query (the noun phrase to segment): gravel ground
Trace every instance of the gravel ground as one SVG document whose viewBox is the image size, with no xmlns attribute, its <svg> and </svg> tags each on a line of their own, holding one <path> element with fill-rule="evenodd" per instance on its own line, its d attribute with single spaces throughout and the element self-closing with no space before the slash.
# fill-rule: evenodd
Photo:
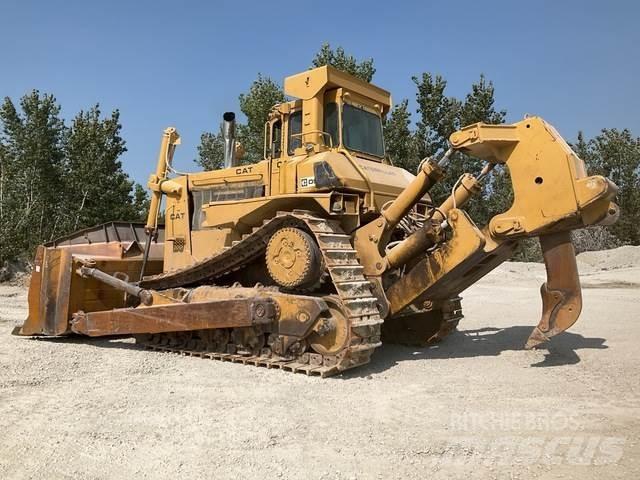
<svg viewBox="0 0 640 480">
<path fill-rule="evenodd" d="M 571 330 L 555 338 L 546 349 L 525 352 L 522 347 L 541 310 L 537 287 L 544 274 L 540 264 L 506 264 L 463 294 L 465 317 L 458 332 L 436 347 L 421 349 L 384 345 L 369 366 L 328 379 L 142 350 L 128 340 L 35 340 L 10 336 L 10 330 L 26 316 L 26 289 L 14 286 L 0 287 L 0 478 L 298 478 L 428 478 L 640 478 L 640 388 L 637 362 L 640 333 L 640 267 L 610 268 L 585 264 L 583 317 Z"/>
</svg>

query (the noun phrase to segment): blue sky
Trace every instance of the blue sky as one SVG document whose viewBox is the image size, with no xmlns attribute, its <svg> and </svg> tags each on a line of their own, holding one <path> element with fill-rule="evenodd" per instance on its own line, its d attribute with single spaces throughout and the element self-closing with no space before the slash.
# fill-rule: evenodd
<svg viewBox="0 0 640 480">
<path fill-rule="evenodd" d="M 395 101 L 416 96 L 411 76 L 426 71 L 442 74 L 449 81 L 448 94 L 462 97 L 482 71 L 496 85 L 497 107 L 508 109 L 508 121 L 517 121 L 526 113 L 542 115 L 570 140 L 582 129 L 589 137 L 606 127 L 628 128 L 640 136 L 640 27 L 640 2 L 629 1 L 432 1 L 357 2 L 257 1 L 182 2 L 148 1 L 56 1 L 0 0 L 0 40 L 4 46 L 0 72 L 0 95 L 16 99 L 34 87 L 55 95 L 63 108 L 63 116 L 69 119 L 80 109 L 99 102 L 105 112 L 119 107 L 128 151 L 123 158 L 124 167 L 137 181 L 144 182 L 153 169 L 162 129 L 176 125 L 184 140 L 176 155 L 176 168 L 186 170 L 195 169 L 196 148 L 202 131 L 216 129 L 224 110 L 238 110 L 237 94 L 245 92 L 259 71 L 277 80 L 307 68 L 313 56 L 323 42 L 339 45 L 360 58 L 373 57 L 377 71 L 373 82 L 391 91 Z"/>
</svg>

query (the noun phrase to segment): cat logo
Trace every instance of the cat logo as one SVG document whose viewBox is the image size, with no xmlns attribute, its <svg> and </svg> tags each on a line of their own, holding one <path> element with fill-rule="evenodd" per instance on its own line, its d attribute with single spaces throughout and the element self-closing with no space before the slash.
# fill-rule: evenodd
<svg viewBox="0 0 640 480">
<path fill-rule="evenodd" d="M 304 188 L 307 187 L 311 187 L 315 186 L 315 178 L 313 177 L 302 177 L 300 181 L 300 187 Z"/>
<path fill-rule="evenodd" d="M 244 174 L 251 173 L 253 167 L 249 166 L 250 167 L 241 167 L 236 169 L 235 172 L 238 175 Z"/>
<path fill-rule="evenodd" d="M 173 213 L 169 215 L 170 220 L 174 220 L 183 219 L 184 217 L 184 212 L 176 212 L 178 213 Z"/>
</svg>

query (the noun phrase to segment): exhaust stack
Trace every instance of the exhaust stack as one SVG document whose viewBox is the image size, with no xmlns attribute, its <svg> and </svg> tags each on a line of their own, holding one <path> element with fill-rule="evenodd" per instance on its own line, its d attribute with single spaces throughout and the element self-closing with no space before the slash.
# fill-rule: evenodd
<svg viewBox="0 0 640 480">
<path fill-rule="evenodd" d="M 225 112 L 223 116 L 223 127 L 224 149 L 224 167 L 227 168 L 237 166 L 235 155 L 235 112 Z"/>
</svg>

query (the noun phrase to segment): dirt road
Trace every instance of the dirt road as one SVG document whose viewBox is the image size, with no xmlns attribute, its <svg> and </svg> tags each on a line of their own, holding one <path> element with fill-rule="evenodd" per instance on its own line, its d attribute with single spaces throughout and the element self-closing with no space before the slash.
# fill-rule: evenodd
<svg viewBox="0 0 640 480">
<path fill-rule="evenodd" d="M 322 379 L 265 369 L 145 351 L 126 340 L 34 340 L 9 336 L 12 325 L 26 315 L 26 290 L 0 285 L 0 478 L 250 478 L 261 479 L 276 478 L 448 478 L 640 478 L 640 378 L 638 366 L 640 333 L 640 268 L 626 266 L 616 269 L 586 268 L 583 318 L 569 331 L 556 338 L 547 349 L 524 351 L 522 346 L 539 315 L 538 287 L 544 271 L 540 265 L 506 264 L 463 295 L 466 316 L 458 332 L 439 345 L 425 350 L 385 345 L 369 366 L 336 378 Z"/>
</svg>

